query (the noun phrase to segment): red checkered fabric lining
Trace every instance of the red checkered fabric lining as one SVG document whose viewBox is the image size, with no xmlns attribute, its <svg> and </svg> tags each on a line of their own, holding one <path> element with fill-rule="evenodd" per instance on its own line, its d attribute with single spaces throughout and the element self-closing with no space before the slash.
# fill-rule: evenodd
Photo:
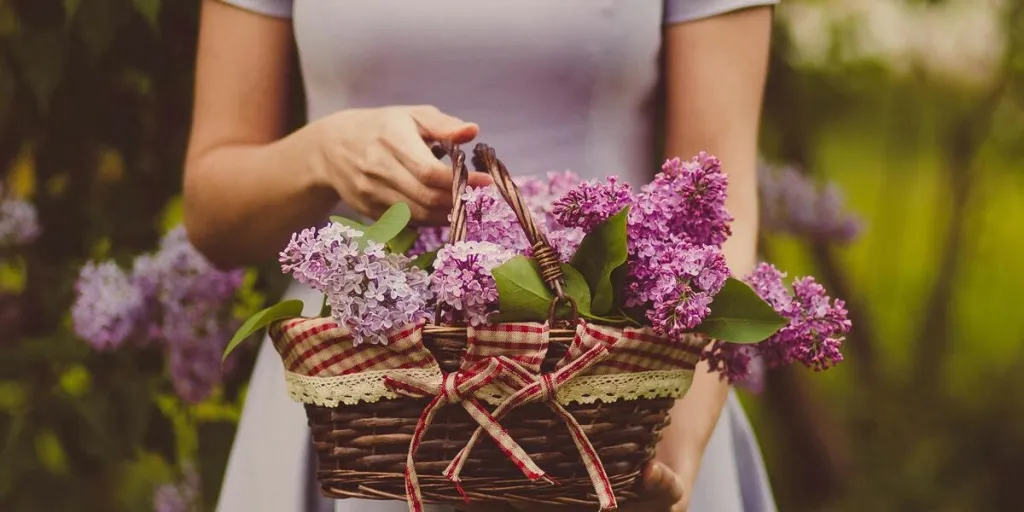
<svg viewBox="0 0 1024 512">
<path fill-rule="evenodd" d="M 388 345 L 364 343 L 354 347 L 349 331 L 330 318 L 317 318 L 311 319 L 299 318 L 276 323 L 271 330 L 272 339 L 288 371 L 306 376 L 327 377 L 352 374 L 367 371 L 434 367 L 438 363 L 422 343 L 422 325 L 411 324 L 391 331 Z"/>
<path fill-rule="evenodd" d="M 504 356 L 513 360 L 525 369 L 534 374 L 538 373 L 547 351 L 549 330 L 546 324 L 528 323 L 504 323 L 477 327 L 468 327 L 467 332 L 467 350 L 461 363 L 461 369 L 465 370 L 487 358 Z"/>
<path fill-rule="evenodd" d="M 606 344 L 609 348 L 610 354 L 587 371 L 586 375 L 602 375 L 648 371 L 693 369 L 697 363 L 703 344 L 702 339 L 695 337 L 689 337 L 681 341 L 675 341 L 657 336 L 648 328 L 640 329 L 629 327 L 624 329 L 582 322 L 577 326 L 577 333 L 568 351 L 558 363 L 555 368 L 564 367 L 598 344 Z"/>
</svg>

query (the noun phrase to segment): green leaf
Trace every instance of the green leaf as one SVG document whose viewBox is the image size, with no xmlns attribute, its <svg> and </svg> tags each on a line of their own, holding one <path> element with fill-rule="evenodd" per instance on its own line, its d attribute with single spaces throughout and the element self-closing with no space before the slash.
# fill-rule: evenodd
<svg viewBox="0 0 1024 512">
<path fill-rule="evenodd" d="M 588 284 L 593 294 L 591 309 L 597 315 L 607 314 L 614 307 L 615 291 L 611 274 L 625 263 L 628 255 L 626 230 L 629 208 L 628 206 L 598 225 L 584 238 L 571 261 L 572 266 L 580 271 Z"/>
<path fill-rule="evenodd" d="M 397 235 L 387 243 L 389 252 L 396 254 L 405 254 L 410 250 L 419 237 L 419 232 L 413 228 L 406 227 Z"/>
<path fill-rule="evenodd" d="M 331 315 L 331 308 L 328 301 L 326 294 L 323 298 L 320 310 L 319 317 L 326 317 Z"/>
<path fill-rule="evenodd" d="M 781 316 L 749 286 L 741 281 L 729 277 L 723 288 L 710 305 L 711 313 L 695 330 L 718 340 L 735 343 L 757 343 L 763 341 L 787 324 L 787 320 Z"/>
<path fill-rule="evenodd" d="M 541 277 L 539 266 L 535 260 L 522 256 L 517 256 L 492 270 L 499 293 L 499 312 L 491 317 L 492 321 L 501 322 L 531 321 L 542 322 L 547 320 L 550 306 L 554 296 Z M 581 274 L 569 265 L 563 264 L 562 267 L 565 283 L 564 293 L 575 300 L 580 316 L 589 315 L 591 299 L 589 287 Z M 555 318 L 566 319 L 570 311 L 568 305 L 560 304 Z"/>
<path fill-rule="evenodd" d="M 161 4 L 161 0 L 133 0 L 135 9 L 147 22 L 154 33 L 159 33 L 159 16 Z"/>
<path fill-rule="evenodd" d="M 275 321 L 287 318 L 296 317 L 301 315 L 303 308 L 303 303 L 301 300 L 293 299 L 284 301 L 264 309 L 258 312 L 246 320 L 243 324 L 237 331 L 225 349 L 222 359 L 226 359 L 229 354 L 240 344 L 250 336 L 260 330 L 266 327 Z"/>
<path fill-rule="evenodd" d="M 396 203 L 389 208 L 376 222 L 370 225 L 364 225 L 354 220 L 338 216 L 331 216 L 330 221 L 361 231 L 363 235 L 359 242 L 360 246 L 364 246 L 368 240 L 383 244 L 387 244 L 400 235 L 406 228 L 411 218 L 411 211 L 406 203 Z"/>
<path fill-rule="evenodd" d="M 414 258 L 411 264 L 415 267 L 420 269 L 427 270 L 431 267 L 434 261 L 436 260 L 438 251 L 434 250 L 421 254 Z"/>
<path fill-rule="evenodd" d="M 396 203 L 389 208 L 377 221 L 368 227 L 364 233 L 364 238 L 380 243 L 385 243 L 389 242 L 401 233 L 407 226 L 411 218 L 411 211 L 409 207 L 406 203 Z"/>
</svg>

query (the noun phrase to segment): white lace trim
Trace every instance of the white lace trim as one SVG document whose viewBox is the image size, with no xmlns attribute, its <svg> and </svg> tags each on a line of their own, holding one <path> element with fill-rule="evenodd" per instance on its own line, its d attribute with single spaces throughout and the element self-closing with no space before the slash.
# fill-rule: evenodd
<svg viewBox="0 0 1024 512">
<path fill-rule="evenodd" d="M 569 382 L 558 390 L 558 401 L 563 404 L 592 404 L 599 401 L 605 403 L 627 400 L 682 397 L 692 382 L 693 370 L 663 370 L 632 373 L 581 376 Z M 437 368 L 368 371 L 350 375 L 330 377 L 310 377 L 286 371 L 286 384 L 290 397 L 298 402 L 326 407 L 364 403 L 374 403 L 382 399 L 394 399 L 400 397 L 384 386 L 384 377 L 388 375 L 395 377 L 402 376 L 428 382 L 442 378 Z M 484 388 L 478 396 L 480 400 L 492 405 L 500 404 L 508 395 L 508 391 L 503 387 L 492 385 Z"/>
</svg>

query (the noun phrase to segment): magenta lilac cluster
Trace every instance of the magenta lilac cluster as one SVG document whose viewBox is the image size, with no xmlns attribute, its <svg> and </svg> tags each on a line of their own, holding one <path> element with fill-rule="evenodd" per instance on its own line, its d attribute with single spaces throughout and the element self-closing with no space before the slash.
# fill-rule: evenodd
<svg viewBox="0 0 1024 512">
<path fill-rule="evenodd" d="M 764 341 L 756 345 L 739 345 L 717 342 L 713 345 L 710 361 L 713 368 L 723 372 L 730 381 L 740 381 L 747 379 L 756 355 L 766 367 L 773 368 L 798 362 L 817 371 L 829 369 L 842 361 L 841 347 L 846 333 L 850 331 L 851 325 L 843 300 L 829 298 L 824 288 L 811 277 L 797 278 L 789 288 L 784 282 L 786 275 L 767 263 L 761 263 L 745 281 L 782 316 L 788 320 L 788 324 Z"/>
<path fill-rule="evenodd" d="M 187 402 L 196 403 L 206 398 L 224 375 L 220 355 L 238 323 L 232 314 L 233 299 L 243 280 L 242 270 L 223 271 L 216 268 L 191 245 L 183 228 L 179 226 L 165 236 L 156 252 L 137 257 L 130 274 L 111 261 L 87 263 L 82 269 L 76 287 L 76 299 L 71 311 L 75 332 L 99 351 L 118 348 L 130 339 L 138 343 L 159 343 L 168 350 L 169 370 L 175 390 Z"/>
<path fill-rule="evenodd" d="M 846 209 L 841 191 L 834 182 L 820 186 L 804 174 L 792 167 L 774 167 L 762 164 L 759 170 L 759 187 L 762 225 L 764 230 L 809 237 L 818 240 L 840 243 L 849 243 L 856 239 L 862 231 L 862 220 Z"/>
<path fill-rule="evenodd" d="M 691 160 L 669 159 L 653 181 L 636 192 L 613 177 L 600 181 L 583 182 L 556 201 L 553 212 L 559 223 L 587 231 L 628 206 L 627 239 L 629 254 L 625 306 L 641 309 L 656 331 L 664 335 L 677 336 L 695 327 L 710 313 L 709 305 L 730 273 L 719 248 L 729 234 L 729 224 L 732 219 L 725 209 L 726 178 L 717 159 L 702 153 Z"/>
<path fill-rule="evenodd" d="M 446 320 L 464 320 L 475 327 L 487 323 L 487 315 L 496 310 L 498 302 L 498 291 L 491 270 L 514 256 L 515 252 L 492 242 L 464 241 L 441 248 L 434 263 L 434 270 L 431 276 L 431 286 L 436 296 L 437 302 L 443 306 L 442 310 L 446 315 Z"/>
<path fill-rule="evenodd" d="M 427 302 L 432 298 L 428 273 L 410 265 L 411 259 L 405 255 L 388 253 L 383 245 L 371 241 L 360 247 L 359 240 L 363 232 L 337 223 L 331 223 L 317 230 L 307 229 L 295 235 L 280 256 L 281 268 L 299 281 L 325 294 L 334 319 L 349 329 L 356 344 L 364 342 L 387 343 L 386 333 L 394 328 L 428 318 Z"/>
</svg>

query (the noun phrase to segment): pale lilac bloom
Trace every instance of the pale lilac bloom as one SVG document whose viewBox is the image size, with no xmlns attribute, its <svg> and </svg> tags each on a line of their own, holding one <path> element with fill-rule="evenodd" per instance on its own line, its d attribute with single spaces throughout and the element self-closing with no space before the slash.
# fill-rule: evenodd
<svg viewBox="0 0 1024 512">
<path fill-rule="evenodd" d="M 431 280 L 431 286 L 442 309 L 449 321 L 463 319 L 471 325 L 478 326 L 487 323 L 487 316 L 498 308 L 498 292 L 492 272 L 493 268 L 504 263 L 513 257 L 515 253 L 496 244 L 488 242 L 467 241 L 446 246 L 439 250 Z"/>
<path fill-rule="evenodd" d="M 555 250 L 561 262 L 569 262 L 576 252 L 585 236 L 585 232 L 581 228 L 573 227 L 555 229 L 546 235 L 550 245 Z"/>
<path fill-rule="evenodd" d="M 30 202 L 12 198 L 4 199 L 0 195 L 0 248 L 9 248 L 27 245 L 34 241 L 41 232 L 36 209 Z"/>
<path fill-rule="evenodd" d="M 169 483 L 159 486 L 154 494 L 154 512 L 197 512 L 200 508 L 200 484 L 198 472 L 191 468 L 187 468 L 183 480 L 178 483 Z"/>
<path fill-rule="evenodd" d="M 468 241 L 482 241 L 491 242 L 520 253 L 528 248 L 529 244 L 524 232 L 518 221 L 514 212 L 508 205 L 494 186 L 476 188 L 468 187 L 463 195 L 466 209 L 466 233 Z"/>
<path fill-rule="evenodd" d="M 139 286 L 113 261 L 98 263 L 89 262 L 82 268 L 76 286 L 76 299 L 71 310 L 72 319 L 76 333 L 97 350 L 107 350 L 119 347 L 140 327 L 145 311 L 145 297 Z"/>
<path fill-rule="evenodd" d="M 396 328 L 428 318 L 427 303 L 432 297 L 427 272 L 411 266 L 411 259 L 404 255 L 386 253 L 383 243 L 369 242 L 361 249 L 357 240 L 363 233 L 337 223 L 332 223 L 318 230 L 308 229 L 294 236 L 280 256 L 283 272 L 291 274 L 299 281 L 325 294 L 334 319 L 351 331 L 355 345 L 363 342 L 386 343 L 388 332 Z"/>
</svg>

